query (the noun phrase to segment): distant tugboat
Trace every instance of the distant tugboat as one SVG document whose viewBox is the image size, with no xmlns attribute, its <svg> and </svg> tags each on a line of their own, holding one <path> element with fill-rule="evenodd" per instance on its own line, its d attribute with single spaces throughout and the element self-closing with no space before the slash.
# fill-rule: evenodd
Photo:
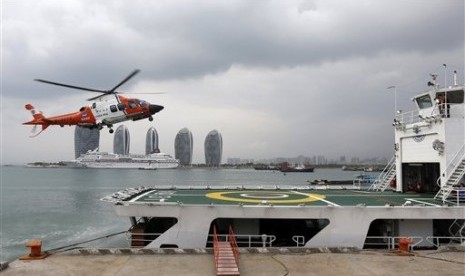
<svg viewBox="0 0 465 276">
<path fill-rule="evenodd" d="M 313 167 L 308 164 L 293 166 L 292 166 L 287 162 L 285 162 L 281 164 L 280 172 L 312 172 L 314 171 L 314 167 Z"/>
</svg>

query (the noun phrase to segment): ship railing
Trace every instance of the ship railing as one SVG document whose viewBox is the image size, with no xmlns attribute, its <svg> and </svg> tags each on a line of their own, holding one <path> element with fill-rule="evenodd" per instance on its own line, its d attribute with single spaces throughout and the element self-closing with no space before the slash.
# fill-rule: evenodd
<svg viewBox="0 0 465 276">
<path fill-rule="evenodd" d="M 139 232 L 141 233 L 134 233 L 131 229 L 133 228 L 131 227 L 132 228 L 127 231 L 126 232 L 126 239 L 132 248 L 133 247 L 143 247 L 153 241 L 164 233 L 145 233 Z"/>
<path fill-rule="evenodd" d="M 425 238 L 426 242 L 427 242 L 432 246 L 436 248 L 438 248 L 442 245 L 450 245 L 454 243 L 461 244 L 465 244 L 465 237 L 459 236 L 429 236 Z"/>
<path fill-rule="evenodd" d="M 456 117 L 461 118 L 464 114 L 463 103 L 458 104 L 450 103 L 445 104 L 436 104 L 429 115 L 428 114 L 426 119 L 448 118 L 452 117 Z M 417 123 L 425 121 L 425 118 L 421 116 L 419 110 L 414 110 L 410 111 L 404 112 L 395 116 L 395 122 L 406 125 Z"/>
<path fill-rule="evenodd" d="M 401 123 L 405 125 L 416 123 L 421 121 L 421 119 L 419 115 L 419 111 L 417 110 L 412 110 L 414 111 L 410 111 L 399 114 L 396 115 L 395 118 L 396 121 Z"/>
<path fill-rule="evenodd" d="M 216 227 L 214 227 L 213 230 L 213 244 L 214 254 L 215 266 L 215 270 L 218 271 L 218 267 L 219 251 L 219 242 Z"/>
<path fill-rule="evenodd" d="M 292 237 L 292 240 L 296 243 L 296 247 L 301 247 L 305 245 L 305 238 L 304 236 L 296 235 Z"/>
<path fill-rule="evenodd" d="M 448 202 L 454 205 L 459 206 L 465 203 L 465 187 L 455 187 L 451 189 L 451 192 L 447 200 L 444 200 L 444 202 Z"/>
<path fill-rule="evenodd" d="M 463 103 L 444 103 L 442 104 L 436 104 L 434 108 L 431 115 L 433 116 L 438 115 L 444 118 L 449 118 L 453 117 L 457 118 L 462 118 L 464 114 Z"/>
<path fill-rule="evenodd" d="M 273 246 L 273 242 L 276 240 L 276 236 L 272 235 L 268 235 L 264 234 L 260 235 L 251 235 L 239 234 L 235 234 L 236 244 L 239 247 L 251 248 L 254 247 L 271 247 Z M 217 234 L 217 238 L 220 240 L 225 241 L 230 241 L 229 238 L 230 240 L 229 234 Z M 208 242 L 206 246 L 212 248 L 212 242 Z M 209 238 L 213 238 L 214 235 L 209 235 Z"/>
<path fill-rule="evenodd" d="M 235 234 L 232 228 L 232 226 L 229 226 L 229 231 L 228 239 L 230 244 L 233 251 L 234 256 L 236 264 L 239 265 L 239 251 L 236 239 Z"/>
<path fill-rule="evenodd" d="M 392 250 L 398 248 L 399 242 L 402 239 L 409 239 L 411 242 L 409 246 L 409 250 L 414 250 L 416 246 L 420 244 L 424 241 L 424 237 L 420 236 L 411 236 L 407 237 L 403 236 L 367 236 L 364 245 L 365 249 L 367 247 L 386 248 L 390 250 Z"/>
<path fill-rule="evenodd" d="M 363 173 L 363 174 L 358 175 L 353 179 L 352 186 L 353 189 L 362 189 L 362 186 L 370 185 L 368 188 L 368 190 L 373 186 L 376 181 L 377 177 L 375 175 L 367 174 Z"/>
</svg>

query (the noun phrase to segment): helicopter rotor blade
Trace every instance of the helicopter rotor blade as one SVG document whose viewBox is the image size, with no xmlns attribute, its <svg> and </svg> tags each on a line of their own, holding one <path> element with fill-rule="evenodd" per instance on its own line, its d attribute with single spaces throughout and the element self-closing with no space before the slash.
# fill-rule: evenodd
<svg viewBox="0 0 465 276">
<path fill-rule="evenodd" d="M 92 101 L 104 96 L 110 94 L 115 94 L 113 93 L 106 93 L 101 95 L 100 95 L 86 99 L 88 101 Z"/>
<path fill-rule="evenodd" d="M 118 84 L 110 90 L 106 92 L 116 92 L 114 91 L 118 88 L 130 79 L 135 75 L 141 71 L 138 69 L 136 69 L 123 80 Z"/>
<path fill-rule="evenodd" d="M 101 95 L 93 97 L 86 99 L 88 101 L 92 101 L 97 99 L 106 95 L 115 94 L 121 94 L 118 92 L 114 92 L 110 93 L 105 93 Z M 134 93 L 129 93 L 124 95 L 126 95 L 131 94 L 129 95 L 134 95 L 141 94 L 146 95 L 163 94 L 167 94 L 164 92 L 157 92 L 149 93 L 151 92 L 144 93 L 140 93 L 136 92 Z"/>
<path fill-rule="evenodd" d="M 35 81 L 36 81 L 49 84 L 66 87 L 69 88 L 81 90 L 92 92 L 105 93 L 107 93 L 107 91 L 95 89 L 82 87 L 71 85 L 55 82 L 39 79 L 35 79 Z"/>
</svg>

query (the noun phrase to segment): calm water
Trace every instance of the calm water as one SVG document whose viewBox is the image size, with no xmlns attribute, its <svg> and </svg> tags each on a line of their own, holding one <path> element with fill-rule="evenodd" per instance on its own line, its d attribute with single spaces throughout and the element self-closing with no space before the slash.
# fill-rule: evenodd
<svg viewBox="0 0 465 276">
<path fill-rule="evenodd" d="M 2 167 L 1 175 L 0 228 L 0 261 L 8 261 L 26 253 L 25 243 L 31 239 L 42 239 L 44 251 L 51 249 L 84 241 L 129 229 L 130 224 L 127 218 L 116 216 L 111 204 L 98 200 L 109 194 L 128 187 L 162 185 L 195 186 L 209 185 L 216 186 L 256 185 L 271 186 L 277 185 L 306 186 L 308 180 L 320 179 L 339 180 L 352 179 L 358 172 L 346 172 L 339 169 L 316 169 L 314 173 L 289 173 L 285 175 L 277 172 L 267 171 L 223 169 L 186 169 L 149 171 L 139 170 L 71 169 L 62 168 L 56 169 L 12 167 Z M 116 239 L 104 241 L 106 246 L 127 246 L 122 237 Z"/>
</svg>

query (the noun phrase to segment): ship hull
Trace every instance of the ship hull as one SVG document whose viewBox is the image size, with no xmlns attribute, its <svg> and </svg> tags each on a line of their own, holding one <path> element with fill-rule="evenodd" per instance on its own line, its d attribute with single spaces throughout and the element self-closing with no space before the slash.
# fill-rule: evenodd
<svg viewBox="0 0 465 276">
<path fill-rule="evenodd" d="M 258 244 L 245 246 L 262 246 L 260 242 L 263 238 L 263 246 L 334 247 L 353 247 L 362 249 L 369 245 L 371 240 L 384 242 L 392 247 L 402 236 L 415 237 L 415 246 L 426 247 L 434 247 L 435 236 L 448 236 L 452 235 L 435 229 L 449 229 L 458 221 L 463 224 L 465 213 L 465 207 L 461 205 L 452 206 L 444 205 L 427 194 L 401 194 L 389 192 L 369 192 L 361 190 L 350 190 L 268 189 L 220 189 L 208 188 L 203 190 L 196 188 L 185 189 L 173 188 L 149 189 L 129 196 L 125 190 L 102 199 L 113 203 L 118 216 L 129 217 L 133 224 L 133 228 L 142 227 L 142 236 L 158 225 L 166 225 L 162 233 L 158 233 L 156 239 L 146 240 L 140 245 L 149 248 L 161 248 L 169 246 L 184 248 L 207 248 L 211 242 L 211 229 L 214 224 L 221 230 L 230 224 L 239 235 L 238 239 L 258 240 Z"/>
</svg>

